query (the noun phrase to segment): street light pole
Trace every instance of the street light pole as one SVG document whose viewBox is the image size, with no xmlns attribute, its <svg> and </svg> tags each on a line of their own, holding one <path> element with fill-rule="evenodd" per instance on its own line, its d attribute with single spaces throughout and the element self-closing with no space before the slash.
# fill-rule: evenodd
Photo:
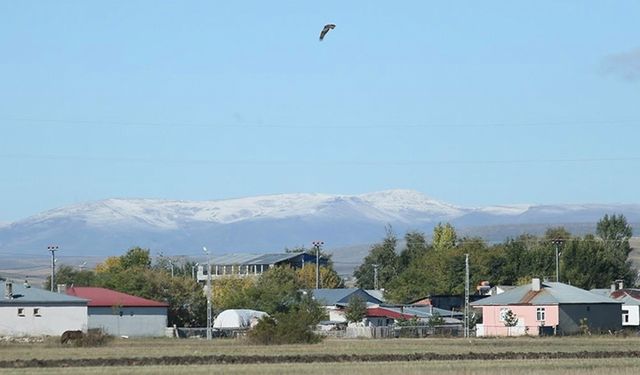
<svg viewBox="0 0 640 375">
<path fill-rule="evenodd" d="M 52 245 L 47 247 L 48 251 L 50 251 L 52 256 L 51 261 L 51 280 L 50 291 L 52 292 L 54 291 L 55 279 L 55 262 L 56 264 L 55 256 L 55 252 L 60 248 L 56 245 Z"/>
<path fill-rule="evenodd" d="M 316 251 L 316 289 L 319 289 L 320 283 L 319 262 L 319 258 L 320 250 L 321 246 L 325 243 L 322 241 L 313 241 L 312 244 Z"/>
<path fill-rule="evenodd" d="M 563 243 L 563 239 L 556 239 L 552 240 L 552 242 L 555 246 L 555 252 L 556 278 L 556 282 L 560 282 L 559 275 L 559 245 Z"/>
<path fill-rule="evenodd" d="M 208 341 L 212 339 L 212 301 L 211 278 L 211 269 L 210 258 L 209 253 L 206 247 L 203 247 L 203 250 L 207 256 L 207 315 L 207 324 L 206 337 Z"/>
<path fill-rule="evenodd" d="M 465 291 L 464 324 L 464 337 L 467 338 L 470 336 L 469 305 L 469 300 L 470 290 L 469 281 L 470 277 L 469 272 L 469 254 L 465 254 Z"/>
</svg>

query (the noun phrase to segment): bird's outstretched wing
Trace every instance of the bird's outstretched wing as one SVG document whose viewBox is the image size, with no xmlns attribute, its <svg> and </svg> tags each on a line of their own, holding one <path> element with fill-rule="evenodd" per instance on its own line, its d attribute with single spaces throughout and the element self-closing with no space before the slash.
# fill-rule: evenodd
<svg viewBox="0 0 640 375">
<path fill-rule="evenodd" d="M 328 24 L 324 26 L 323 29 L 320 34 L 319 40 L 322 41 L 327 33 L 331 30 L 335 28 L 335 24 Z"/>
</svg>

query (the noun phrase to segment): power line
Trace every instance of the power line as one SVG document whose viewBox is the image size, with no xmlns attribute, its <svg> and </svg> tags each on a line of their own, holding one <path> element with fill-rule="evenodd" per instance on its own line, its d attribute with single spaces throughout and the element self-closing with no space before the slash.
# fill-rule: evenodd
<svg viewBox="0 0 640 375">
<path fill-rule="evenodd" d="M 498 159 L 476 160 L 449 159 L 433 160 L 315 160 L 238 160 L 192 159 L 177 159 L 133 157 L 119 157 L 78 155 L 12 154 L 0 154 L 0 159 L 24 159 L 58 161 L 107 162 L 118 162 L 150 164 L 148 163 L 179 164 L 249 165 L 281 165 L 285 166 L 294 165 L 306 166 L 311 164 L 320 165 L 333 165 L 342 166 L 346 165 L 359 166 L 380 166 L 384 165 L 393 166 L 450 165 L 504 165 L 562 163 L 584 163 L 617 162 L 630 161 L 635 162 L 640 161 L 640 156 L 606 157 L 527 159 Z"/>
<path fill-rule="evenodd" d="M 302 122 L 295 124 L 273 123 L 238 123 L 234 124 L 214 122 L 203 122 L 199 123 L 189 122 L 158 122 L 136 121 L 98 120 L 74 119 L 50 119 L 19 117 L 0 117 L 0 121 L 11 121 L 36 124 L 40 123 L 44 124 L 48 123 L 57 124 L 81 126 L 95 125 L 109 127 L 142 127 L 165 128 L 197 128 L 218 129 L 222 128 L 237 129 L 258 129 L 262 128 L 275 129 L 297 129 L 304 130 L 317 129 L 321 130 L 336 129 L 389 129 L 468 128 L 533 128 L 567 126 L 571 127 L 614 126 L 619 127 L 640 126 L 640 120 L 629 119 L 625 120 L 587 120 L 583 121 L 577 120 L 555 121 L 513 122 L 483 122 L 473 123 L 415 122 L 411 123 L 390 121 L 382 123 L 372 124 L 354 125 L 350 123 L 327 124 L 315 125 Z"/>
</svg>

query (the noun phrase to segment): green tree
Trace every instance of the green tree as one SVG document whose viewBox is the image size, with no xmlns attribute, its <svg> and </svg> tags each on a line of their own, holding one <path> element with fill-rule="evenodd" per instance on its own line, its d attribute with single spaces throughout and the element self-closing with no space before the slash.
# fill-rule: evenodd
<svg viewBox="0 0 640 375">
<path fill-rule="evenodd" d="M 120 263 L 122 267 L 126 269 L 135 268 L 140 268 L 147 269 L 151 267 L 151 262 L 150 251 L 147 249 L 143 249 L 139 247 L 135 247 L 128 250 L 124 255 L 120 257 Z"/>
<path fill-rule="evenodd" d="M 345 317 L 348 322 L 359 322 L 363 320 L 366 315 L 366 302 L 361 296 L 355 296 L 350 299 L 345 312 Z"/>
<path fill-rule="evenodd" d="M 320 286 L 322 288 L 339 288 L 343 287 L 343 281 L 335 270 L 331 267 L 319 266 Z M 310 289 L 315 288 L 316 282 L 316 266 L 313 264 L 305 264 L 303 267 L 296 270 L 296 276 L 303 289 Z"/>
<path fill-rule="evenodd" d="M 60 265 L 56 271 L 56 284 L 64 284 L 68 286 L 92 286 L 95 282 L 96 277 L 94 272 L 90 270 L 77 270 L 73 267 L 69 265 Z M 51 284 L 51 276 L 47 276 L 44 286 L 45 290 L 50 290 Z"/>
<path fill-rule="evenodd" d="M 370 289 L 374 289 L 374 265 L 377 265 L 378 273 L 378 288 L 385 288 L 397 276 L 398 272 L 397 266 L 398 260 L 398 256 L 396 252 L 397 239 L 390 226 L 386 227 L 386 236 L 381 243 L 373 245 L 361 265 L 354 271 L 354 275 L 357 280 L 356 285 L 361 288 Z"/>
<path fill-rule="evenodd" d="M 424 233 L 416 231 L 411 231 L 406 233 L 404 237 L 405 241 L 405 248 L 401 252 L 398 261 L 398 268 L 401 272 L 405 269 L 410 266 L 410 264 L 419 259 L 433 248 L 427 243 Z"/>
<path fill-rule="evenodd" d="M 516 326 L 519 320 L 516 314 L 510 309 L 508 310 L 507 310 L 504 316 L 504 324 L 508 329 L 508 336 L 512 335 L 511 334 L 511 327 L 512 327 Z"/>
<path fill-rule="evenodd" d="M 457 241 L 457 234 L 454 227 L 449 223 L 443 224 L 439 222 L 433 230 L 433 240 L 432 240 L 434 251 L 442 251 L 448 249 L 455 248 Z"/>
</svg>

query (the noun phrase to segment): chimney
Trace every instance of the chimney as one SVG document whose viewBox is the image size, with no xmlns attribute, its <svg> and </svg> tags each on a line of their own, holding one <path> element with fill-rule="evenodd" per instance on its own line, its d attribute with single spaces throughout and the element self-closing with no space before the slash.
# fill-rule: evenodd
<svg viewBox="0 0 640 375">
<path fill-rule="evenodd" d="M 13 297 L 13 286 L 11 282 L 5 281 L 5 299 L 12 299 Z"/>
<path fill-rule="evenodd" d="M 618 280 L 618 289 L 622 290 L 623 288 L 624 290 L 624 284 L 623 280 Z"/>
<path fill-rule="evenodd" d="M 59 294 L 66 294 L 66 288 L 67 290 L 66 284 L 57 284 L 57 290 Z"/>
<path fill-rule="evenodd" d="M 614 283 L 612 283 L 610 287 L 610 291 L 612 292 L 616 291 L 616 284 Z"/>
<path fill-rule="evenodd" d="M 541 287 L 541 283 L 539 278 L 533 278 L 532 281 L 531 286 L 531 290 L 534 291 L 540 291 Z"/>
</svg>

